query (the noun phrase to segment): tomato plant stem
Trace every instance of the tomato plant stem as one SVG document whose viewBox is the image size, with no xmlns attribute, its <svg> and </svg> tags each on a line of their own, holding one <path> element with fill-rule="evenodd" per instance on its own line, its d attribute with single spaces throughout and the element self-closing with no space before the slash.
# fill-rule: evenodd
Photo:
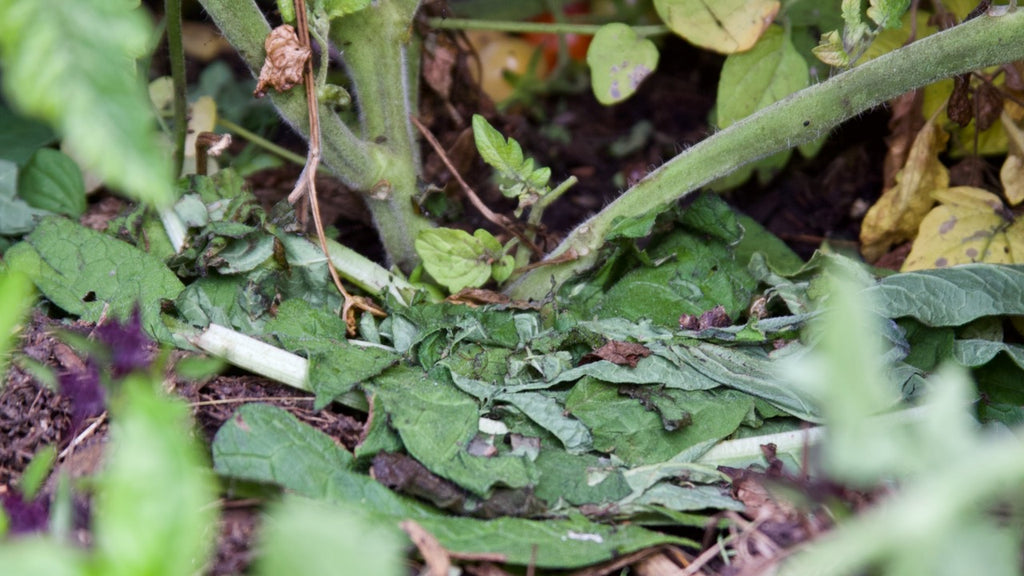
<svg viewBox="0 0 1024 576">
<path fill-rule="evenodd" d="M 573 276 L 584 273 L 598 262 L 598 252 L 612 226 L 621 219 L 638 218 L 664 209 L 673 202 L 745 165 L 774 153 L 817 139 L 843 122 L 904 93 L 948 77 L 1024 58 L 1024 10 L 1004 10 L 988 14 L 901 48 L 797 93 L 738 122 L 690 148 L 647 176 L 599 213 L 573 230 L 547 258 L 557 258 L 571 251 L 579 256 L 573 261 L 532 269 L 505 291 L 516 299 L 540 299 L 551 290 L 552 282 L 561 284 Z"/>
</svg>

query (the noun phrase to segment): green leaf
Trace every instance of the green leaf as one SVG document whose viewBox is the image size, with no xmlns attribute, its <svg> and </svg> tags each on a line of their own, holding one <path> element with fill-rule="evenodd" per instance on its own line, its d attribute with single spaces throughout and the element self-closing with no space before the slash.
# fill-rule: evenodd
<svg viewBox="0 0 1024 576">
<path fill-rule="evenodd" d="M 729 316 L 735 318 L 747 307 L 756 285 L 746 268 L 735 260 L 729 247 L 720 242 L 709 241 L 703 236 L 678 230 L 648 250 L 652 261 L 668 260 L 659 266 L 639 268 L 628 273 L 608 290 L 599 313 L 602 318 L 620 317 L 632 320 L 648 318 L 660 326 L 677 327 L 681 314 L 699 315 L 719 305 L 723 306 Z"/>
<path fill-rule="evenodd" d="M 601 104 L 610 105 L 626 100 L 635 93 L 641 82 L 657 68 L 659 53 L 652 40 L 638 37 L 630 26 L 620 23 L 613 23 L 602 26 L 594 37 L 587 54 L 587 63 L 591 70 L 591 84 L 594 95 Z"/>
<path fill-rule="evenodd" d="M 503 255 L 489 251 L 482 234 L 471 235 L 463 230 L 444 228 L 434 228 L 421 231 L 415 241 L 415 249 L 423 261 L 424 266 L 434 279 L 454 293 L 467 287 L 476 288 L 486 283 L 492 277 L 492 263 Z M 488 235 L 485 231 L 477 230 Z"/>
<path fill-rule="evenodd" d="M 257 574 L 267 576 L 280 576 L 284 574 L 335 574 L 342 565 L 346 573 L 367 575 L 400 576 L 406 573 L 404 566 L 404 550 L 407 539 L 393 522 L 385 522 L 354 506 L 336 506 L 292 496 L 288 496 L 279 503 L 271 507 L 262 520 Z"/>
<path fill-rule="evenodd" d="M 215 470 L 220 474 L 233 478 L 276 484 L 300 495 L 330 502 L 358 504 L 373 513 L 399 517 L 423 517 L 426 513 L 424 508 L 412 501 L 399 496 L 371 478 L 351 471 L 352 456 L 324 433 L 303 423 L 282 408 L 264 404 L 247 404 L 237 410 L 233 417 L 218 430 L 212 448 Z"/>
<path fill-rule="evenodd" d="M 602 459 L 594 455 L 571 455 L 560 450 L 542 449 L 536 460 L 536 464 L 541 473 L 541 480 L 536 489 L 536 495 L 553 506 L 560 498 L 573 505 L 594 504 L 604 504 L 617 501 L 630 494 L 631 490 L 620 470 L 612 466 L 607 459 Z"/>
<path fill-rule="evenodd" d="M 20 235 L 30 232 L 35 226 L 38 219 L 48 214 L 47 212 L 33 208 L 17 195 L 18 165 L 11 161 L 0 159 L 0 235 Z"/>
<path fill-rule="evenodd" d="M 75 218 L 81 216 L 86 211 L 86 202 L 84 181 L 79 167 L 71 158 L 59 151 L 47 148 L 40 148 L 32 157 L 20 173 L 18 181 L 18 195 L 32 207 Z"/>
<path fill-rule="evenodd" d="M 536 483 L 537 473 L 526 458 L 517 456 L 501 456 L 490 458 L 471 455 L 468 450 L 469 444 L 477 434 L 480 408 L 476 401 L 449 384 L 432 381 L 421 371 L 405 368 L 395 368 L 375 378 L 367 388 L 377 394 L 378 410 L 382 409 L 389 415 L 391 424 L 398 432 L 409 454 L 436 474 L 452 481 L 479 496 L 487 497 L 491 488 L 498 484 L 514 488 L 521 488 Z"/>
<path fill-rule="evenodd" d="M 579 568 L 615 558 L 634 551 L 666 543 L 675 543 L 683 546 L 699 548 L 697 544 L 686 539 L 646 530 L 634 524 L 607 525 L 592 522 L 579 515 L 572 515 L 567 519 L 552 519 L 536 521 L 517 518 L 503 517 L 488 521 L 454 517 L 434 517 L 418 520 L 423 527 L 436 537 L 447 550 L 465 553 L 501 553 L 507 563 L 520 565 L 531 565 L 543 568 L 564 569 Z"/>
<path fill-rule="evenodd" d="M 165 396 L 158 392 L 159 382 L 143 376 L 134 376 L 122 382 L 121 394 L 112 404 L 111 450 L 107 454 L 103 473 L 98 481 L 98 494 L 93 506 L 97 573 L 113 576 L 147 574 L 155 576 L 189 576 L 205 561 L 214 543 L 209 534 L 216 528 L 217 509 L 213 504 L 217 498 L 217 488 L 201 450 L 192 433 L 188 407 L 179 399 Z"/>
<path fill-rule="evenodd" d="M 370 6 L 371 0 L 323 0 L 323 6 L 329 18 L 333 19 L 342 17 L 362 10 Z"/>
<path fill-rule="evenodd" d="M 752 397 L 733 391 L 694 391 L 645 389 L 667 402 L 688 412 L 691 420 L 690 424 L 672 431 L 666 430 L 662 419 L 657 412 L 647 410 L 640 401 L 619 394 L 618 388 L 588 377 L 577 383 L 566 400 L 566 409 L 590 428 L 596 450 L 614 454 L 631 466 L 662 462 L 699 443 L 723 438 L 734 432 L 753 407 Z"/>
<path fill-rule="evenodd" d="M 23 576 L 84 576 L 96 573 L 87 570 L 87 557 L 85 551 L 71 546 L 47 536 L 32 535 L 16 539 L 6 539 L 0 543 L 0 564 L 7 573 Z"/>
<path fill-rule="evenodd" d="M 3 270 L 0 273 L 0 302 L 4 302 L 0 309 L 0 378 L 5 378 L 9 349 L 20 328 L 20 325 L 34 302 L 33 289 L 31 282 L 24 274 Z"/>
<path fill-rule="evenodd" d="M 512 138 L 505 139 L 501 133 L 491 126 L 483 116 L 476 114 L 473 117 L 473 130 L 477 149 L 484 161 L 498 171 L 500 177 L 505 180 L 499 187 L 506 197 L 519 197 L 521 206 L 528 195 L 545 195 L 548 191 L 547 185 L 551 175 L 550 168 L 544 167 L 534 169 L 534 159 L 525 158 L 519 143 Z"/>
<path fill-rule="evenodd" d="M 873 20 L 881 29 L 894 28 L 899 28 L 901 25 L 901 18 L 911 4 L 911 0 L 870 0 L 870 6 L 867 10 L 867 16 Z"/>
<path fill-rule="evenodd" d="M 929 326 L 961 326 L 983 316 L 1024 315 L 1024 266 L 981 264 L 969 264 L 951 268 L 927 270 L 897 274 L 884 278 L 868 290 L 878 313 L 887 318 L 913 317 Z"/>
<path fill-rule="evenodd" d="M 57 306 L 89 322 L 97 322 L 104 315 L 126 319 L 137 304 L 141 308 L 143 328 L 159 340 L 167 340 L 171 336 L 160 320 L 160 304 L 162 299 L 174 299 L 183 289 L 182 283 L 160 260 L 126 243 L 87 228 L 61 217 L 49 217 L 44 219 L 24 241 L 8 249 L 5 255 L 9 268 L 29 276 L 43 295 Z"/>
<path fill-rule="evenodd" d="M 85 165 L 113 186 L 142 201 L 167 206 L 173 199 L 170 158 L 158 143 L 155 125 L 144 86 L 136 74 L 134 59 L 146 53 L 149 47 L 151 29 L 147 14 L 132 0 L 57 0 L 45 2 L 0 1 L 0 59 L 4 67 L 3 84 L 7 98 L 28 115 L 44 120 L 56 129 Z"/>
<path fill-rule="evenodd" d="M 54 142 L 56 137 L 47 125 L 29 118 L 16 114 L 0 101 L 0 126 L 5 127 L 0 133 L 0 159 L 12 161 L 23 167 L 37 150 Z"/>
</svg>

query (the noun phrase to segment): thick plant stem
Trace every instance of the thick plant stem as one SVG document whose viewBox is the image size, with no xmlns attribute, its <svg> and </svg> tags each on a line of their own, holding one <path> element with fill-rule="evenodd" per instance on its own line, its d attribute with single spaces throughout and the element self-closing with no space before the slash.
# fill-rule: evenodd
<svg viewBox="0 0 1024 576">
<path fill-rule="evenodd" d="M 579 226 L 548 256 L 549 261 L 575 253 L 575 259 L 531 270 L 505 291 L 516 299 L 539 299 L 572 276 L 585 272 L 595 265 L 605 237 L 617 220 L 638 217 L 662 209 L 695 190 L 756 160 L 818 138 L 841 123 L 897 96 L 944 78 L 1024 58 L 1024 10 L 1007 11 L 1004 7 L 993 7 L 989 13 L 885 55 L 790 96 L 713 135 L 679 155 L 652 173 L 595 216 Z"/>
<path fill-rule="evenodd" d="M 347 186 L 359 191 L 368 191 L 380 180 L 382 167 L 370 145 L 360 139 L 332 112 L 321 110 L 321 127 L 323 138 L 322 155 L 325 162 Z M 213 19 L 224 35 L 240 54 L 254 75 L 258 74 L 265 58 L 264 41 L 270 31 L 270 27 L 254 0 L 200 0 L 206 11 Z M 309 131 L 305 95 L 302 89 L 294 89 L 283 93 L 270 92 L 272 99 L 279 112 L 291 125 L 307 137 Z"/>
<path fill-rule="evenodd" d="M 347 186 L 363 194 L 391 262 L 408 273 L 419 261 L 413 246 L 416 234 L 432 224 L 418 213 L 413 201 L 416 194 L 419 165 L 418 150 L 408 118 L 413 111 L 417 95 L 416 76 L 409 71 L 418 61 L 418 51 L 408 55 L 413 46 L 411 24 L 420 0 L 388 0 L 334 22 L 332 40 L 343 49 L 346 66 L 355 85 L 355 95 L 359 103 L 363 134 L 357 135 L 333 112 L 321 107 L 322 159 Z M 200 0 L 207 11 L 256 75 L 265 57 L 263 41 L 271 29 L 253 0 Z M 308 136 L 305 100 L 300 89 L 273 95 L 275 106 L 292 125 Z"/>
<path fill-rule="evenodd" d="M 414 199 L 418 192 L 419 154 L 414 128 L 409 119 L 416 111 L 419 51 L 410 28 L 413 17 L 418 7 L 418 1 L 393 0 L 379 3 L 345 18 L 332 27 L 331 37 L 335 45 L 344 46 L 345 65 L 355 88 L 365 140 L 376 143 L 386 152 L 383 173 L 366 200 L 385 248 L 393 263 L 408 272 L 419 260 L 414 248 L 414 242 L 418 233 L 432 224 L 419 214 Z"/>
</svg>

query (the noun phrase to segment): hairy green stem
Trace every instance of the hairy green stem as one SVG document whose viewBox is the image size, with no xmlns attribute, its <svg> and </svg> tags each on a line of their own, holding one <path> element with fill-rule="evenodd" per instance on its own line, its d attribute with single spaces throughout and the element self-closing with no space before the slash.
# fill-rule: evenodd
<svg viewBox="0 0 1024 576">
<path fill-rule="evenodd" d="M 321 109 L 320 121 L 322 134 L 322 156 L 324 161 L 348 187 L 358 191 L 368 191 L 380 180 L 382 167 L 373 147 L 360 139 L 331 111 Z M 258 74 L 265 58 L 264 41 L 270 31 L 270 27 L 254 0 L 200 0 L 206 11 L 213 19 L 224 35 L 244 59 L 254 76 Z M 304 90 L 294 89 L 283 93 L 271 92 L 271 97 L 278 111 L 292 126 L 308 137 L 308 115 Z"/>
<path fill-rule="evenodd" d="M 817 139 L 841 123 L 897 96 L 944 78 L 1024 58 L 1024 11 L 993 7 L 989 13 L 885 55 L 790 96 L 717 133 L 677 156 L 642 180 L 599 213 L 573 230 L 548 258 L 574 253 L 577 257 L 573 261 L 537 268 L 527 273 L 505 291 L 516 299 L 540 299 L 550 292 L 552 283 L 561 284 L 571 277 L 585 272 L 596 264 L 605 236 L 617 221 L 663 210 L 673 202 L 701 187 L 763 157 Z"/>
<path fill-rule="evenodd" d="M 378 144 L 382 151 L 383 171 L 366 200 L 385 248 L 393 263 L 408 273 L 420 261 L 413 247 L 418 232 L 430 227 L 431 223 L 419 213 L 415 200 L 419 190 L 419 150 L 410 116 L 417 112 L 419 51 L 410 26 L 419 4 L 418 0 L 394 0 L 379 3 L 345 18 L 332 27 L 331 40 L 343 48 L 345 64 L 354 88 L 354 95 L 358 102 L 364 140 Z"/>
<path fill-rule="evenodd" d="M 174 127 L 173 178 L 178 179 L 182 173 L 187 127 L 187 99 L 182 28 L 181 0 L 165 0 L 165 8 L 166 30 L 169 57 L 173 88 L 173 113 Z"/>
</svg>

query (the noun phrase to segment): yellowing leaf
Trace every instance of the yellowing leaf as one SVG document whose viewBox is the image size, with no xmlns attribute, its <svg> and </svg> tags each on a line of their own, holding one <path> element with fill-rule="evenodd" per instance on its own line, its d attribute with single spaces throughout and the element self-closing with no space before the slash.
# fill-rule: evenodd
<svg viewBox="0 0 1024 576">
<path fill-rule="evenodd" d="M 655 0 L 654 4 L 659 15 L 671 30 L 693 44 L 700 47 L 726 54 L 745 51 L 754 45 L 772 22 L 781 7 L 777 0 Z"/>
<path fill-rule="evenodd" d="M 1000 179 L 1003 185 L 1005 194 L 1010 204 L 1015 206 L 1024 201 L 1024 158 L 1015 154 L 1009 154 L 1004 162 L 1000 172 Z"/>
<path fill-rule="evenodd" d="M 1024 131 L 1018 126 L 1009 110 L 1004 109 L 1001 115 L 1001 123 L 1008 139 L 1008 154 L 1000 172 L 1000 179 L 1004 188 L 1004 194 L 1011 205 L 1015 206 L 1024 201 Z"/>
<path fill-rule="evenodd" d="M 933 204 L 931 193 L 948 187 L 949 181 L 948 171 L 938 159 L 938 154 L 944 150 L 948 136 L 932 119 L 922 128 L 915 139 L 903 169 L 896 175 L 896 185 L 882 193 L 881 197 L 869 210 L 863 221 L 860 237 L 862 245 L 862 253 L 868 261 L 874 261 L 886 253 L 893 244 L 912 239 Z"/>
<path fill-rule="evenodd" d="M 921 224 L 919 234 L 901 271 L 910 271 L 951 266 L 975 262 L 999 263 L 1006 264 L 1024 261 L 1024 224 L 1012 219 L 997 196 L 985 190 L 969 187 L 956 187 L 935 192 L 934 197 L 942 203 L 929 212 Z"/>
</svg>

